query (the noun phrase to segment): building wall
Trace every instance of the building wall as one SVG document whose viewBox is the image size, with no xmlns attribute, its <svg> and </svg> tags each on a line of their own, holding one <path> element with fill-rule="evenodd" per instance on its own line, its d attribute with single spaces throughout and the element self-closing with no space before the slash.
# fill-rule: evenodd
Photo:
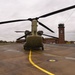
<svg viewBox="0 0 75 75">
<path fill-rule="evenodd" d="M 65 29 L 64 24 L 59 24 L 58 27 L 58 31 L 59 35 L 58 33 L 59 37 L 60 38 L 46 38 L 44 39 L 44 43 L 53 44 L 51 43 L 55 44 L 53 43 L 58 44 L 64 44 L 65 42 L 65 32 L 64 27 Z"/>
<path fill-rule="evenodd" d="M 58 30 L 59 34 L 59 44 L 64 44 L 65 42 L 65 38 L 64 27 L 65 29 L 64 24 L 59 24 Z"/>
</svg>

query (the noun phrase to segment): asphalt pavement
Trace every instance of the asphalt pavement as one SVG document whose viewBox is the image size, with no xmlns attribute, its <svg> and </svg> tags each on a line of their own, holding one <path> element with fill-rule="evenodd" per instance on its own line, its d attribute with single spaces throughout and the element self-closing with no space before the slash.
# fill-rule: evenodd
<svg viewBox="0 0 75 75">
<path fill-rule="evenodd" d="M 33 50 L 32 53 L 32 59 L 35 64 L 48 71 L 49 72 L 50 72 L 56 75 L 75 75 L 75 46 L 74 44 L 70 44 L 66 45 L 65 44 L 61 45 L 53 44 L 45 44 L 44 46 L 45 50 L 44 51 L 38 50 Z M 47 75 L 47 74 L 38 69 L 31 64 L 28 59 L 29 57 L 29 51 L 25 51 L 23 48 L 23 44 L 13 43 L 9 44 L 0 44 L 0 75 Z"/>
</svg>

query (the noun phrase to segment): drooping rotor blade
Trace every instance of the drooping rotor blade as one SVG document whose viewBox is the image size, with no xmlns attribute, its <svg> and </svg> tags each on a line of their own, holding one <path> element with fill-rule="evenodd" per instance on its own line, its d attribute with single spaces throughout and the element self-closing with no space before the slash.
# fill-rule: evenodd
<svg viewBox="0 0 75 75">
<path fill-rule="evenodd" d="M 20 39 L 25 37 L 25 35 L 20 37 L 16 40 L 20 40 Z"/>
<path fill-rule="evenodd" d="M 51 32 L 54 33 L 54 31 L 49 28 L 42 23 L 38 21 L 37 21 L 39 24 Z"/>
<path fill-rule="evenodd" d="M 56 14 L 62 12 L 75 8 L 75 5 L 71 6 L 58 10 L 47 14 L 37 17 L 40 18 L 47 17 L 48 16 Z"/>
<path fill-rule="evenodd" d="M 17 33 L 24 33 L 26 31 L 14 31 Z"/>
<path fill-rule="evenodd" d="M 15 22 L 26 21 L 30 19 L 20 19 L 18 20 L 14 20 L 6 21 L 0 22 L 0 24 L 3 24 Z"/>
<path fill-rule="evenodd" d="M 45 34 L 42 35 L 50 37 L 54 38 L 58 38 L 57 37 Z"/>
</svg>

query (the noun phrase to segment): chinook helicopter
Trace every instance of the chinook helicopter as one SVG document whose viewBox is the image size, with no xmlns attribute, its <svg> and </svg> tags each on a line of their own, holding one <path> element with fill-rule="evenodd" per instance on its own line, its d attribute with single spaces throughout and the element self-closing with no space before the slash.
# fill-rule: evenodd
<svg viewBox="0 0 75 75">
<path fill-rule="evenodd" d="M 43 34 L 43 31 L 37 31 L 37 21 L 35 20 L 32 21 L 32 26 L 31 26 L 32 28 L 31 28 L 31 31 L 27 30 L 26 31 L 14 31 L 18 33 L 22 32 L 26 34 L 25 35 L 18 38 L 17 41 L 20 41 L 20 39 L 25 38 L 25 41 L 24 42 L 26 43 L 24 44 L 24 48 L 26 51 L 27 49 L 31 49 L 32 47 L 33 49 L 38 49 L 38 48 L 42 50 L 44 50 L 44 47 L 43 47 L 43 38 L 42 35 L 44 35 L 44 36 L 53 37 L 54 38 L 57 38 L 53 36 L 47 35 L 46 34 Z M 46 29 L 48 29 L 50 32 L 54 33 L 55 32 L 50 29 L 46 27 Z M 45 25 L 41 23 L 42 25 Z M 22 41 L 22 40 L 21 40 Z M 26 41 L 26 42 L 25 41 Z"/>
<path fill-rule="evenodd" d="M 38 48 L 42 50 L 44 50 L 43 43 L 43 39 L 41 35 L 49 36 L 50 37 L 56 38 L 56 37 L 44 34 L 43 33 L 43 31 L 37 31 L 37 23 L 45 28 L 51 32 L 54 33 L 54 31 L 49 28 L 45 25 L 39 21 L 37 20 L 40 18 L 44 18 L 48 16 L 49 16 L 62 12 L 75 8 L 75 5 L 71 6 L 55 11 L 54 11 L 50 13 L 48 13 L 44 15 L 37 17 L 33 18 L 23 19 L 13 20 L 0 22 L 0 24 L 3 24 L 16 22 L 27 21 L 31 21 L 32 23 L 32 27 L 31 25 L 32 29 L 31 27 L 31 32 L 29 31 L 25 31 L 25 35 L 17 39 L 18 40 L 24 37 L 25 37 L 26 43 L 25 41 L 24 48 L 25 50 L 29 49 L 33 49 Z M 17 30 L 17 32 L 18 32 L 18 31 Z"/>
</svg>

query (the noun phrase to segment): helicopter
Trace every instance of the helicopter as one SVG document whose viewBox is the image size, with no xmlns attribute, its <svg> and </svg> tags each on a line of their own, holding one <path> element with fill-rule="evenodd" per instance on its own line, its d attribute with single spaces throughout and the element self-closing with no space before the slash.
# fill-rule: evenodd
<svg viewBox="0 0 75 75">
<path fill-rule="evenodd" d="M 75 5 L 73 5 L 68 7 L 55 11 L 51 12 L 41 16 L 33 18 L 24 19 L 12 20 L 0 22 L 0 24 L 3 24 L 16 22 L 27 21 L 31 21 L 32 25 L 31 27 L 31 31 L 26 30 L 25 33 L 25 35 L 17 39 L 18 40 L 24 37 L 25 37 L 26 43 L 25 41 L 24 48 L 26 50 L 35 49 L 39 49 L 38 48 L 42 50 L 44 50 L 43 40 L 42 35 L 48 36 L 51 37 L 56 38 L 56 37 L 44 34 L 43 35 L 43 31 L 37 31 L 37 23 L 45 28 L 51 32 L 53 33 L 55 32 L 48 27 L 42 23 L 37 19 L 42 18 L 44 18 L 55 14 L 69 10 L 75 8 Z M 18 31 L 17 30 L 17 32 L 18 32 Z"/>
<path fill-rule="evenodd" d="M 33 49 L 38 49 L 38 48 L 42 50 L 44 50 L 44 47 L 43 47 L 43 40 L 44 38 L 41 36 L 44 35 L 44 36 L 53 37 L 54 38 L 57 38 L 53 36 L 47 35 L 46 34 L 43 34 L 43 31 L 37 31 L 37 21 L 35 20 L 32 21 L 32 26 L 31 26 L 32 28 L 31 28 L 31 31 L 27 30 L 26 31 L 14 31 L 18 33 L 20 32 L 24 32 L 25 34 L 24 36 L 19 37 L 17 40 L 18 42 L 21 38 L 25 38 L 25 41 L 24 42 L 26 43 L 24 44 L 24 48 L 26 51 L 27 49 L 31 49 L 32 47 Z M 54 33 L 54 31 L 53 31 L 52 30 L 46 27 L 50 32 Z M 22 41 L 22 40 L 21 41 Z M 26 41 L 26 42 L 25 42 Z"/>
</svg>

